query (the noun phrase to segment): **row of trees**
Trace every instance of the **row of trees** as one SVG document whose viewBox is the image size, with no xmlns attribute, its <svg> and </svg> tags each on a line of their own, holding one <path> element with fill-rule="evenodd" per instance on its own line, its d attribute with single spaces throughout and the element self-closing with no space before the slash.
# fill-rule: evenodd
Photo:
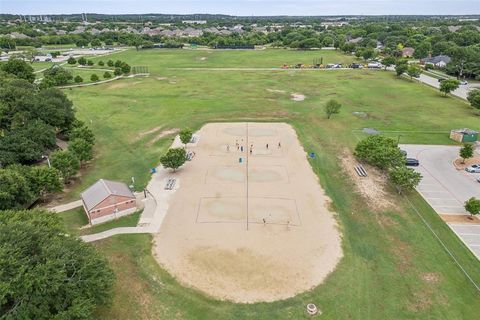
<svg viewBox="0 0 480 320">
<path fill-rule="evenodd" d="M 39 87 L 32 83 L 30 65 L 24 61 L 13 59 L 2 65 L 0 83 L 0 209 L 22 208 L 27 207 L 36 200 L 50 193 L 60 191 L 63 186 L 63 182 L 67 182 L 77 171 L 82 163 L 93 158 L 94 137 L 92 131 L 82 122 L 76 120 L 72 103 L 61 91 L 55 88 L 47 88 Z M 67 151 L 54 151 L 57 147 L 57 137 L 69 140 L 69 146 Z M 32 165 L 49 157 L 51 167 Z"/>
<path fill-rule="evenodd" d="M 418 185 L 422 178 L 421 174 L 406 166 L 405 161 L 405 156 L 398 147 L 397 143 L 394 139 L 380 135 L 373 135 L 364 139 L 358 143 L 355 149 L 355 155 L 358 159 L 387 172 L 390 180 L 396 187 L 399 193 L 411 191 Z"/>
<path fill-rule="evenodd" d="M 41 83 L 41 87 L 49 87 L 66 85 L 72 81 L 78 84 L 83 82 L 85 80 L 79 75 L 73 76 L 73 73 L 69 70 L 58 65 L 55 65 L 43 72 L 44 77 Z M 123 61 L 118 60 L 114 62 L 110 60 L 106 63 L 110 67 L 114 67 L 113 75 L 118 76 L 125 74 L 130 74 L 131 68 L 129 64 Z M 72 65 L 77 63 L 83 66 L 92 66 L 94 62 L 83 57 L 80 57 L 77 61 L 74 57 L 70 57 L 67 62 Z M 106 70 L 103 75 L 104 80 L 112 78 L 112 74 L 110 71 Z M 98 75 L 94 73 L 90 77 L 90 81 L 94 82 L 101 80 Z M 103 61 L 98 61 L 99 66 L 103 66 L 105 65 Z"/>
</svg>

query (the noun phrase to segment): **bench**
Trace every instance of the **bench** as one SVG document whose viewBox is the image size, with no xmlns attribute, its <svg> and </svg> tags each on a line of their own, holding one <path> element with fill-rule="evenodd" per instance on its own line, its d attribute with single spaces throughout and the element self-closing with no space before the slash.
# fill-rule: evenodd
<svg viewBox="0 0 480 320">
<path fill-rule="evenodd" d="M 354 167 L 355 170 L 357 174 L 361 177 L 367 177 L 367 173 L 363 166 L 362 165 L 358 165 Z"/>
<path fill-rule="evenodd" d="M 172 190 L 174 188 L 176 181 L 176 179 L 174 178 L 169 178 L 167 181 L 166 185 L 165 186 L 165 190 Z"/>
</svg>

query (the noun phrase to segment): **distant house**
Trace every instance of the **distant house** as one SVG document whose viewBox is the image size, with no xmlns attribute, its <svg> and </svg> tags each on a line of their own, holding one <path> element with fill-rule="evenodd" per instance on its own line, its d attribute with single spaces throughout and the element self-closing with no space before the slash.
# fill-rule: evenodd
<svg viewBox="0 0 480 320">
<path fill-rule="evenodd" d="M 356 44 L 363 40 L 363 37 L 358 37 L 356 38 L 350 39 L 346 42 L 348 43 L 351 43 Z"/>
<path fill-rule="evenodd" d="M 402 49 L 402 57 L 408 58 L 413 57 L 414 51 L 415 53 L 415 49 L 411 47 L 406 47 Z"/>
<path fill-rule="evenodd" d="M 196 25 L 194 24 L 202 25 L 207 23 L 207 21 L 205 20 L 183 20 L 182 23 L 185 24 L 191 24 Z"/>
<path fill-rule="evenodd" d="M 462 28 L 462 26 L 448 26 L 448 30 L 451 32 L 456 32 Z"/>
<path fill-rule="evenodd" d="M 440 56 L 431 57 L 431 56 L 420 60 L 420 63 L 423 64 L 430 64 L 435 66 L 439 68 L 444 68 L 451 60 L 451 58 L 449 56 L 445 55 L 438 55 Z"/>
<path fill-rule="evenodd" d="M 101 179 L 80 194 L 83 206 L 89 220 L 92 225 L 108 221 L 132 213 L 136 211 L 136 199 L 133 193 L 125 183 Z"/>
</svg>

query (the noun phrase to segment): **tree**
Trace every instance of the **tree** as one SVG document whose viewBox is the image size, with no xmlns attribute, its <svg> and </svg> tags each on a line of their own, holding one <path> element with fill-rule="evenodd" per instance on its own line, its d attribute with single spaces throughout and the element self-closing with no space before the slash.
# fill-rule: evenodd
<svg viewBox="0 0 480 320">
<path fill-rule="evenodd" d="M 478 89 L 474 89 L 476 90 L 472 90 L 468 93 L 467 100 L 470 102 L 471 106 L 477 109 L 480 109 L 480 90 Z"/>
<path fill-rule="evenodd" d="M 88 127 L 83 123 L 80 123 L 75 125 L 73 129 L 71 131 L 69 137 L 70 140 L 81 139 L 86 140 L 89 144 L 93 145 L 95 142 L 95 137 L 91 129 Z"/>
<path fill-rule="evenodd" d="M 129 45 L 134 46 L 138 52 L 140 45 L 141 47 L 144 42 L 143 38 L 139 37 L 141 36 L 136 35 L 130 40 Z"/>
<path fill-rule="evenodd" d="M 42 82 L 43 86 L 46 88 L 53 86 L 59 86 L 67 84 L 67 83 L 73 79 L 73 77 L 72 73 L 68 70 L 58 65 L 55 65 L 50 68 L 44 71 L 44 78 Z"/>
<path fill-rule="evenodd" d="M 29 185 L 32 190 L 36 195 L 41 196 L 48 193 L 59 192 L 63 189 L 63 186 L 61 174 L 57 169 L 49 167 L 44 165 L 45 166 L 37 166 L 27 167 L 29 170 L 29 174 L 26 176 L 29 181 Z"/>
<path fill-rule="evenodd" d="M 188 128 L 185 128 L 180 131 L 179 136 L 181 141 L 185 146 L 186 148 L 187 142 L 188 144 L 191 140 L 193 136 L 193 132 Z"/>
<path fill-rule="evenodd" d="M 401 63 L 397 63 L 396 68 L 395 66 L 396 75 L 399 77 L 403 74 L 408 70 L 408 64 L 403 62 Z"/>
<path fill-rule="evenodd" d="M 90 44 L 92 48 L 93 47 L 101 47 L 102 45 L 101 41 L 98 39 L 96 38 L 92 40 Z"/>
<path fill-rule="evenodd" d="M 114 74 L 115 76 L 119 76 L 122 75 L 123 72 L 121 68 L 117 67 L 116 69 L 115 67 Z"/>
<path fill-rule="evenodd" d="M 74 82 L 78 84 L 83 82 L 83 78 L 79 75 L 77 75 L 76 77 L 75 75 Z"/>
<path fill-rule="evenodd" d="M 386 56 L 382 61 L 383 66 L 384 65 L 386 71 L 387 67 L 397 64 L 396 63 L 397 59 L 393 56 Z"/>
<path fill-rule="evenodd" d="M 108 60 L 107 63 L 107 64 L 109 67 L 113 67 L 114 66 L 114 62 L 112 60 Z"/>
<path fill-rule="evenodd" d="M 389 177 L 391 182 L 396 186 L 397 190 L 400 195 L 404 191 L 410 191 L 414 189 L 420 182 L 422 178 L 421 174 L 410 168 L 408 168 L 404 165 L 392 168 L 389 172 Z"/>
<path fill-rule="evenodd" d="M 114 64 L 114 65 L 116 68 L 120 68 L 123 62 L 120 60 L 116 60 Z"/>
<path fill-rule="evenodd" d="M 87 59 L 84 57 L 80 57 L 77 61 L 80 65 L 85 66 L 87 63 Z"/>
<path fill-rule="evenodd" d="M 469 158 L 472 158 L 474 154 L 474 149 L 472 144 L 468 143 L 467 143 L 463 145 L 463 146 L 459 151 L 459 155 L 462 159 L 462 163 L 465 163 L 465 160 Z"/>
<path fill-rule="evenodd" d="M 101 59 L 98 63 L 99 66 L 104 66 L 105 64 Z"/>
<path fill-rule="evenodd" d="M 464 206 L 465 210 L 471 214 L 471 217 L 480 213 L 480 200 L 473 197 L 471 198 L 465 202 Z"/>
<path fill-rule="evenodd" d="M 35 74 L 32 72 L 34 71 L 32 67 L 24 61 L 16 58 L 10 58 L 7 62 L 0 65 L 0 70 L 1 70 L 7 73 L 12 74 L 19 78 L 26 80 L 31 83 L 33 83 L 35 79 Z"/>
<path fill-rule="evenodd" d="M 73 65 L 77 63 L 77 60 L 72 56 L 68 58 L 67 63 L 71 65 Z"/>
<path fill-rule="evenodd" d="M 71 152 L 67 150 L 68 151 L 56 151 L 51 154 L 50 157 L 51 166 L 59 171 L 63 177 L 64 181 L 68 181 L 72 176 L 76 174 L 76 173 L 80 167 L 80 162 L 78 158 Z"/>
<path fill-rule="evenodd" d="M 99 79 L 98 75 L 94 74 L 92 74 L 90 78 L 91 81 L 94 82 L 98 81 Z"/>
<path fill-rule="evenodd" d="M 450 92 L 455 90 L 459 87 L 460 83 L 458 80 L 452 79 L 446 79 L 448 80 L 444 80 L 440 83 L 440 87 L 439 90 L 444 93 L 445 96 L 447 96 Z"/>
<path fill-rule="evenodd" d="M 341 104 L 337 101 L 333 99 L 331 99 L 325 104 L 324 109 L 325 112 L 327 116 L 327 119 L 330 119 L 333 114 L 337 114 L 340 112 Z"/>
<path fill-rule="evenodd" d="M 397 143 L 394 139 L 386 137 L 382 135 L 373 135 L 364 139 L 358 143 L 355 149 L 355 156 L 361 160 L 366 162 L 381 169 L 386 169 L 402 165 L 405 163 L 405 158 L 398 147 Z"/>
<path fill-rule="evenodd" d="M 122 71 L 124 74 L 128 74 L 131 70 L 130 64 L 129 66 L 127 63 L 123 62 L 122 63 L 120 67 Z"/>
<path fill-rule="evenodd" d="M 94 62 L 93 61 L 89 59 L 88 61 L 87 59 L 87 65 L 89 66 L 93 66 L 94 64 Z"/>
<path fill-rule="evenodd" d="M 0 313 L 3 319 L 90 319 L 95 308 L 110 301 L 115 277 L 106 260 L 94 247 L 77 238 L 68 235 L 58 214 L 38 209 L 17 211 L 9 210 L 0 212 L 0 282 L 2 286 Z"/>
<path fill-rule="evenodd" d="M 68 148 L 69 152 L 70 150 L 76 158 L 83 162 L 90 160 L 93 158 L 93 145 L 85 140 L 80 138 L 76 138 L 76 139 L 70 141 Z"/>
<path fill-rule="evenodd" d="M 12 209 L 17 208 L 21 208 L 31 204 L 34 200 L 35 197 L 30 188 L 27 180 L 22 174 L 15 170 L 7 169 L 0 169 L 0 210 Z M 0 310 L 2 310 L 3 300 L 1 305 L 0 303 Z M 0 270 L 2 270 L 1 267 L 1 261 L 0 264 Z M 0 271 L 0 275 L 2 274 Z"/>
<path fill-rule="evenodd" d="M 31 115 L 38 118 L 60 131 L 64 131 L 68 129 L 75 120 L 75 115 L 73 107 L 73 104 L 62 91 L 56 88 L 47 88 L 39 91 L 37 95 L 37 102 Z"/>
<path fill-rule="evenodd" d="M 174 172 L 181 166 L 185 163 L 186 159 L 186 152 L 184 149 L 180 148 L 173 148 L 168 150 L 166 154 L 163 155 L 160 159 L 161 164 L 166 168 L 171 168 Z"/>
<path fill-rule="evenodd" d="M 410 77 L 411 79 L 419 77 L 422 71 L 417 65 L 412 64 L 408 66 L 407 73 Z"/>
<path fill-rule="evenodd" d="M 374 50 L 370 48 L 366 48 L 361 51 L 361 55 L 364 60 L 367 60 L 372 58 L 375 57 L 375 52 Z"/>
<path fill-rule="evenodd" d="M 113 76 L 112 75 L 110 72 L 106 71 L 103 76 L 105 79 L 109 79 Z"/>
</svg>

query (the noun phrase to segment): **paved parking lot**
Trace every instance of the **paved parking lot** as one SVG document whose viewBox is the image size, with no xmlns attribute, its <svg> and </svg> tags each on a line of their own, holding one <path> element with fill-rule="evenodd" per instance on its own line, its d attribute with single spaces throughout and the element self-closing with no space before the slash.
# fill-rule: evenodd
<svg viewBox="0 0 480 320">
<path fill-rule="evenodd" d="M 480 260 L 480 225 L 453 224 L 448 224 L 451 228 L 462 240 Z"/>
<path fill-rule="evenodd" d="M 455 215 L 468 215 L 464 208 L 464 202 L 472 197 L 480 198 L 480 184 L 476 180 L 480 174 L 469 173 L 465 171 L 455 169 L 453 162 L 458 156 L 459 147 L 453 146 L 429 145 L 400 145 L 400 148 L 406 151 L 408 157 L 419 159 L 420 165 L 414 169 L 422 174 L 423 178 L 417 189 L 422 196 L 432 207 L 438 214 Z M 448 224 L 452 229 L 472 251 L 480 260 L 480 225 L 476 225 L 455 223 Z"/>
<path fill-rule="evenodd" d="M 452 163 L 458 156 L 459 147 L 453 146 L 429 145 L 401 145 L 400 147 L 407 152 L 408 157 L 417 158 L 420 162 L 420 166 L 416 168 L 423 176 L 423 178 L 417 189 L 431 206 L 440 214 L 467 214 L 463 207 L 465 201 L 472 197 L 480 198 L 480 184 L 476 180 L 480 174 L 474 174 L 463 171 L 456 170 Z"/>
</svg>

